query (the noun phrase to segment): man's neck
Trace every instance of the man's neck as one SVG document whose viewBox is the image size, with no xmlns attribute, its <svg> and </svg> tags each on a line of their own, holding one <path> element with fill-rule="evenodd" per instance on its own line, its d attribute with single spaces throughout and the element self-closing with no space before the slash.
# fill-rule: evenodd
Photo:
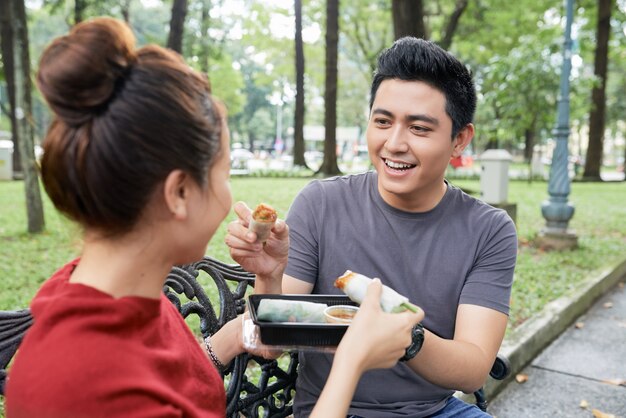
<svg viewBox="0 0 626 418">
<path fill-rule="evenodd" d="M 403 195 L 391 193 L 382 190 L 380 183 L 378 186 L 379 193 L 384 201 L 391 206 L 397 209 L 407 212 L 418 213 L 427 212 L 435 208 L 443 198 L 447 190 L 448 186 L 446 182 L 442 178 L 442 181 L 434 184 L 432 188 L 420 190 L 418 194 L 414 193 L 411 195 Z"/>
</svg>

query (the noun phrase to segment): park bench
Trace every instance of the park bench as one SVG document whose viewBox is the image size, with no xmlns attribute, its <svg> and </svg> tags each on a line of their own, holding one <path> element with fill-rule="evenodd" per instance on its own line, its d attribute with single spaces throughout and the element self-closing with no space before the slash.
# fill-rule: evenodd
<svg viewBox="0 0 626 418">
<path fill-rule="evenodd" d="M 213 335 L 227 322 L 244 312 L 246 303 L 246 291 L 254 285 L 254 275 L 244 270 L 238 265 L 227 264 L 205 256 L 202 260 L 192 264 L 174 267 L 166 279 L 164 291 L 169 300 L 175 305 L 186 321 L 199 325 L 199 330 L 203 337 Z M 286 417 L 292 415 L 292 401 L 295 394 L 295 383 L 297 376 L 298 357 L 296 352 L 290 352 L 278 360 L 268 360 L 245 353 L 235 358 L 221 374 L 224 379 L 227 399 L 226 417 L 233 418 L 242 416 L 251 417 Z M 7 376 L 6 368 L 14 355 L 25 333 L 33 322 L 29 309 L 14 311 L 0 311 L 0 394 L 4 395 L 4 387 Z M 219 308 L 217 312 L 205 289 L 198 281 L 199 275 L 205 273 L 210 277 L 215 285 L 219 296 Z M 502 379 L 508 374 L 508 367 L 505 359 L 498 357 L 490 374 L 493 378 Z M 487 408 L 483 389 L 474 393 L 478 405 L 482 408 Z"/>
</svg>

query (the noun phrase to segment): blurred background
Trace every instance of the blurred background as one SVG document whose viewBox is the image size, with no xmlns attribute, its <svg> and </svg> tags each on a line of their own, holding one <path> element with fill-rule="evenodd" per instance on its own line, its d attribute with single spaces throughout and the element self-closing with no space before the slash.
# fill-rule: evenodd
<svg viewBox="0 0 626 418">
<path fill-rule="evenodd" d="M 323 1 L 289 0 L 5 0 L 1 2 L 2 65 L 0 69 L 0 177 L 21 178 L 22 172 L 15 121 L 26 118 L 30 126 L 21 135 L 32 136 L 35 156 L 41 153 L 39 146 L 51 117 L 29 77 L 36 71 L 38 59 L 46 44 L 78 22 L 94 16 L 108 15 L 126 20 L 133 29 L 140 45 L 156 43 L 179 51 L 190 65 L 208 74 L 214 93 L 228 105 L 233 151 L 233 175 L 264 174 L 279 172 L 330 175 L 369 168 L 364 132 L 368 117 L 369 86 L 378 53 L 403 34 L 429 38 L 457 55 L 473 72 L 479 93 L 475 140 L 462 158 L 451 162 L 449 176 L 479 176 L 479 155 L 489 148 L 505 149 L 513 155 L 510 176 L 546 179 L 552 155 L 565 22 L 563 3 L 538 0 L 432 0 Z M 626 126 L 626 0 L 576 0 L 572 30 L 569 161 L 571 178 L 618 180 L 623 178 Z M 11 107 L 11 98 L 15 91 L 28 98 Z"/>
</svg>

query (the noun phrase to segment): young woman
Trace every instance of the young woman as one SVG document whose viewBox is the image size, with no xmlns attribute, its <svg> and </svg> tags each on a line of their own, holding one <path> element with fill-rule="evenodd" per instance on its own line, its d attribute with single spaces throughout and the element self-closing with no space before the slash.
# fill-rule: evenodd
<svg viewBox="0 0 626 418">
<path fill-rule="evenodd" d="M 136 49 L 134 36 L 124 23 L 110 18 L 98 18 L 75 26 L 68 35 L 55 39 L 43 53 L 37 78 L 38 87 L 56 115 L 45 140 L 41 169 L 44 187 L 57 209 L 84 227 L 84 243 L 80 258 L 65 265 L 43 284 L 31 305 L 34 323 L 22 343 L 10 372 L 6 394 L 6 417 L 221 417 L 225 412 L 224 385 L 206 353 L 161 290 L 171 266 L 201 259 L 211 238 L 233 204 L 229 187 L 229 138 L 224 107 L 211 96 L 207 81 L 173 52 L 154 45 Z M 320 399 L 317 416 L 344 416 L 358 378 L 367 369 L 392 366 L 410 343 L 410 329 L 423 315 L 382 313 L 379 306 L 380 285 L 370 286 L 367 300 L 338 348 L 336 373 L 329 378 L 327 391 Z M 213 337 L 214 356 L 225 364 L 242 351 L 240 321 L 234 320 Z M 280 221 L 275 232 L 285 234 L 288 227 Z M 280 240 L 269 238 L 267 252 Z"/>
</svg>

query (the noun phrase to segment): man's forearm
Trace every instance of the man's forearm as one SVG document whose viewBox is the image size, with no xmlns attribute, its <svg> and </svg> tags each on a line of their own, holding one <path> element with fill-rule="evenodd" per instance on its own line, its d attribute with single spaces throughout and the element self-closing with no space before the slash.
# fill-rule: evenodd
<svg viewBox="0 0 626 418">
<path fill-rule="evenodd" d="M 416 357 L 408 362 L 409 367 L 425 379 L 432 383 L 445 388 L 459 390 L 468 393 L 475 391 L 483 385 L 494 359 L 491 358 L 477 346 L 467 342 L 443 339 L 426 330 L 424 344 Z"/>
<path fill-rule="evenodd" d="M 276 278 L 276 275 L 268 276 L 263 276 L 257 275 L 255 279 L 254 288 L 254 294 L 282 294 L 282 274 Z"/>
</svg>

